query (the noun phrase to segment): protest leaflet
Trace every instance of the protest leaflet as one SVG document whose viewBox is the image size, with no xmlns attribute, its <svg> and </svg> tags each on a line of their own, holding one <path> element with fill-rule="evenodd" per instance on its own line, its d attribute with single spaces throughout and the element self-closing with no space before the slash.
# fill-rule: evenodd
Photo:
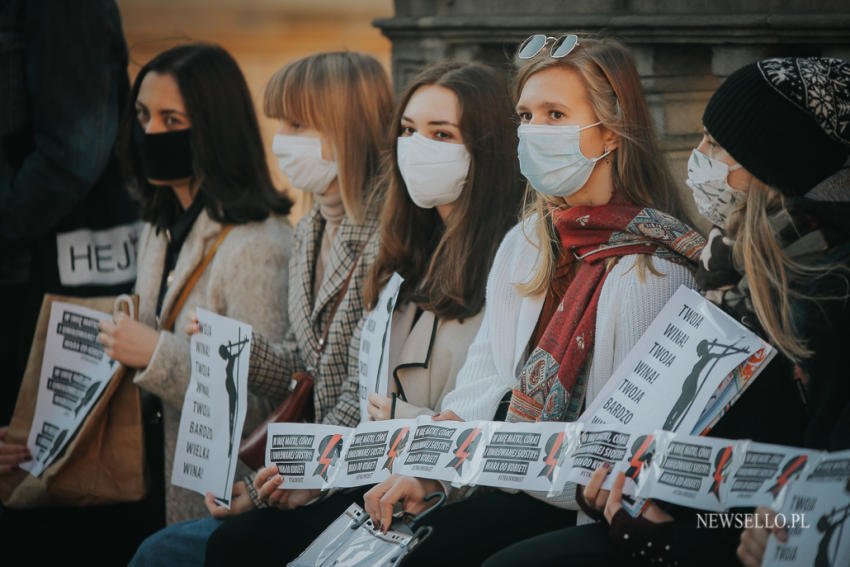
<svg viewBox="0 0 850 567">
<path fill-rule="evenodd" d="M 484 443 L 484 449 L 477 458 L 479 471 L 471 480 L 471 484 L 494 486 L 544 492 L 550 491 L 553 487 L 554 476 L 562 453 L 571 451 L 571 447 L 575 442 L 576 425 L 558 422 L 520 423 L 490 422 L 489 435 Z"/>
<path fill-rule="evenodd" d="M 366 421 L 360 424 L 354 432 L 349 434 L 343 449 L 343 462 L 336 474 L 333 486 L 350 487 L 381 482 L 392 474 L 399 456 L 406 447 L 410 436 L 412 425 L 410 420 L 389 420 L 387 421 Z"/>
<path fill-rule="evenodd" d="M 199 308 L 197 312 L 200 331 L 190 340 L 191 365 L 192 371 L 181 415 L 171 480 L 173 484 L 201 493 L 211 492 L 219 503 L 229 508 L 233 481 L 247 405 L 247 384 L 252 326 Z"/>
<path fill-rule="evenodd" d="M 347 427 L 319 424 L 281 423 L 269 423 L 268 428 L 265 463 L 267 467 L 273 464 L 277 466 L 279 473 L 285 481 L 280 485 L 280 489 L 322 489 L 330 486 L 340 466 L 344 443 L 353 430 Z"/>
<path fill-rule="evenodd" d="M 637 496 L 643 498 L 654 498 L 699 509 L 719 511 L 727 508 L 724 498 L 731 471 L 740 467 L 747 449 L 748 441 L 731 441 L 726 439 L 678 434 L 668 431 L 658 430 L 654 433 L 656 449 L 650 465 L 638 479 Z"/>
<path fill-rule="evenodd" d="M 27 443 L 33 459 L 19 466 L 37 477 L 61 454 L 63 449 L 73 437 L 119 368 L 119 364 L 107 357 L 102 346 L 96 339 L 99 332 L 98 325 L 101 320 L 112 319 L 111 315 L 76 305 L 60 302 L 52 302 L 35 411 Z"/>
<path fill-rule="evenodd" d="M 614 473 L 631 468 L 629 461 L 635 458 L 635 452 L 641 452 L 640 459 L 650 456 L 641 447 L 646 439 L 638 440 L 631 437 L 651 434 L 655 429 L 692 434 L 697 426 L 714 422 L 768 363 L 775 351 L 772 347 L 696 292 L 682 285 L 655 318 L 646 331 L 615 371 L 602 390 L 578 420 L 587 426 L 605 426 L 594 430 L 594 435 L 607 430 L 621 434 L 614 445 L 608 443 L 609 452 L 598 452 L 593 462 L 594 469 L 605 461 L 611 464 Z M 564 475 L 567 480 L 586 482 L 593 470 L 584 468 Z M 743 364 L 748 364 L 745 382 L 729 379 L 730 374 Z M 608 490 L 617 474 L 610 474 L 602 487 Z M 627 480 L 625 494 L 633 490 L 633 480 Z M 587 452 L 590 448 L 580 443 L 576 450 Z M 704 410 L 710 405 L 713 413 L 706 414 Z"/>
<path fill-rule="evenodd" d="M 359 351 L 359 366 L 358 371 L 360 410 L 361 420 L 368 417 L 368 393 L 375 392 L 384 396 L 388 395 L 389 383 L 389 353 L 391 338 L 391 323 L 400 288 L 404 280 L 399 274 L 395 273 L 384 287 L 378 299 L 376 308 L 369 313 L 361 331 Z"/>
<path fill-rule="evenodd" d="M 469 484 L 477 472 L 472 462 L 476 462 L 489 435 L 491 422 L 432 421 L 431 416 L 423 415 L 415 419 L 409 444 L 397 465 L 396 474 L 426 478 L 455 483 Z M 399 422 L 406 420 L 395 420 Z"/>
<path fill-rule="evenodd" d="M 743 455 L 743 459 L 739 466 L 733 469 L 726 484 L 723 500 L 727 507 L 760 506 L 770 506 L 785 486 L 801 476 L 808 466 L 819 461 L 823 454 L 819 451 L 763 443 L 749 442 Z"/>
<path fill-rule="evenodd" d="M 850 450 L 822 455 L 818 462 L 813 461 L 807 464 L 800 478 L 789 482 L 782 490 L 774 508 L 779 515 L 772 521 L 787 530 L 788 543 L 781 543 L 773 534 L 769 538 L 762 565 L 766 567 L 834 567 L 850 565 Z"/>
</svg>

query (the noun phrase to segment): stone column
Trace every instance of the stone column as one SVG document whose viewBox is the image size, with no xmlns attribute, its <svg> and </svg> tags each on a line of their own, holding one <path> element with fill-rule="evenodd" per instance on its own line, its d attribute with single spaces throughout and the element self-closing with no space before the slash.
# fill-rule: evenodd
<svg viewBox="0 0 850 567">
<path fill-rule="evenodd" d="M 425 64 L 445 58 L 482 61 L 510 70 L 513 53 L 521 41 L 533 33 L 547 33 L 554 36 L 569 32 L 580 34 L 593 33 L 616 37 L 630 48 L 637 64 L 658 135 L 677 178 L 683 182 L 688 154 L 701 138 L 701 114 L 709 97 L 725 77 L 740 66 L 768 56 L 819 55 L 850 59 L 850 3 L 827 0 L 790 0 L 780 3 L 769 0 L 716 0 L 712 2 L 682 0 L 395 0 L 395 17 L 374 22 L 392 42 L 392 69 L 396 90 L 400 90 Z"/>
</svg>

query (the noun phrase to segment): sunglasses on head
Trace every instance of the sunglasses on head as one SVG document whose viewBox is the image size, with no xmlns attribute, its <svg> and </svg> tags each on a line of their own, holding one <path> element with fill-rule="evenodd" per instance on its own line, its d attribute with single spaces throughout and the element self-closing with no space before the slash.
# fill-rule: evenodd
<svg viewBox="0 0 850 567">
<path fill-rule="evenodd" d="M 526 39 L 520 46 L 518 57 L 521 59 L 529 59 L 535 57 L 546 47 L 550 40 L 554 40 L 549 50 L 550 56 L 554 58 L 562 58 L 569 54 L 579 44 L 577 35 L 573 34 L 564 35 L 557 38 L 543 34 L 534 34 Z"/>
</svg>

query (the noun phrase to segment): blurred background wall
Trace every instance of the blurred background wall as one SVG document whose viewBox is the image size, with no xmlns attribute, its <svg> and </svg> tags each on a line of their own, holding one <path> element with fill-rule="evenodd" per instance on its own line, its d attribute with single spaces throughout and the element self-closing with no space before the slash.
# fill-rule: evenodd
<svg viewBox="0 0 850 567">
<path fill-rule="evenodd" d="M 701 114 L 708 99 L 723 79 L 738 67 L 761 58 L 784 55 L 821 55 L 850 59 L 850 0 L 369 0 L 119 0 L 132 61 L 130 67 L 131 76 L 157 52 L 188 39 L 219 42 L 237 58 L 260 110 L 264 85 L 273 72 L 292 58 L 323 50 L 348 49 L 371 53 L 391 69 L 397 93 L 425 64 L 445 58 L 483 61 L 510 71 L 512 56 L 519 42 L 532 33 L 598 33 L 614 36 L 626 43 L 635 58 L 661 143 L 684 192 L 685 164 L 701 135 Z M 276 125 L 260 116 L 268 150 Z M 269 164 L 281 187 L 287 185 L 272 156 Z M 303 213 L 305 200 L 296 192 L 292 193 L 302 205 L 296 208 L 294 219 Z"/>
<path fill-rule="evenodd" d="M 287 62 L 305 55 L 321 51 L 347 49 L 372 54 L 390 70 L 391 43 L 372 23 L 374 19 L 393 16 L 393 0 L 117 0 L 130 53 L 129 72 L 132 80 L 142 65 L 158 53 L 175 45 L 192 41 L 215 42 L 229 51 L 236 59 L 246 77 L 258 114 L 271 171 L 279 188 L 287 190 L 288 184 L 271 152 L 271 141 L 278 124 L 262 116 L 262 98 L 266 82 L 274 72 Z M 309 204 L 300 191 L 289 191 L 296 202 L 292 217 L 293 222 L 302 215 Z"/>
</svg>

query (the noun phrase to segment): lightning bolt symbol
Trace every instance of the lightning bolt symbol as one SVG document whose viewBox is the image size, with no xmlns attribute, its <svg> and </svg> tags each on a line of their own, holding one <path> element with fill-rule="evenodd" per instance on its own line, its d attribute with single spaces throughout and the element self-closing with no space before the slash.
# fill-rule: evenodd
<svg viewBox="0 0 850 567">
<path fill-rule="evenodd" d="M 390 449 L 387 454 L 389 458 L 384 468 L 388 469 L 391 472 L 394 460 L 398 454 L 396 448 L 400 442 L 409 431 L 410 427 L 404 427 L 399 433 L 396 437 L 395 441 Z"/>
<path fill-rule="evenodd" d="M 723 455 L 720 462 L 713 476 L 714 483 L 711 488 L 711 492 L 718 496 L 720 484 L 722 480 L 723 476 L 723 470 L 727 462 L 731 455 L 732 447 L 726 447 L 723 452 Z"/>
<path fill-rule="evenodd" d="M 464 442 L 458 449 L 455 454 L 456 457 L 458 457 L 458 461 L 453 468 L 458 469 L 465 460 L 469 455 L 467 449 L 473 440 L 479 435 L 481 431 L 479 428 L 474 428 L 470 434 Z"/>
<path fill-rule="evenodd" d="M 328 456 L 333 449 L 338 443 L 342 437 L 342 434 L 334 434 L 331 440 L 327 445 L 322 455 L 318 460 L 320 464 L 324 465 L 320 473 L 324 479 L 326 472 L 332 461 Z"/>
<path fill-rule="evenodd" d="M 777 479 L 776 484 L 770 491 L 774 494 L 778 493 L 784 485 L 788 483 L 792 474 L 801 468 L 807 460 L 807 455 L 802 455 L 797 457 Z"/>
<path fill-rule="evenodd" d="M 545 476 L 551 480 L 554 468 L 557 463 L 556 455 L 557 455 L 562 444 L 565 433 L 561 431 L 556 438 L 552 449 L 546 458 L 545 463 L 548 468 L 544 468 Z"/>
<path fill-rule="evenodd" d="M 644 463 L 644 461 L 640 459 L 648 449 L 653 441 L 654 437 L 650 434 L 644 441 L 629 463 L 630 467 L 635 469 L 635 471 L 631 478 L 636 479 Z"/>
</svg>

